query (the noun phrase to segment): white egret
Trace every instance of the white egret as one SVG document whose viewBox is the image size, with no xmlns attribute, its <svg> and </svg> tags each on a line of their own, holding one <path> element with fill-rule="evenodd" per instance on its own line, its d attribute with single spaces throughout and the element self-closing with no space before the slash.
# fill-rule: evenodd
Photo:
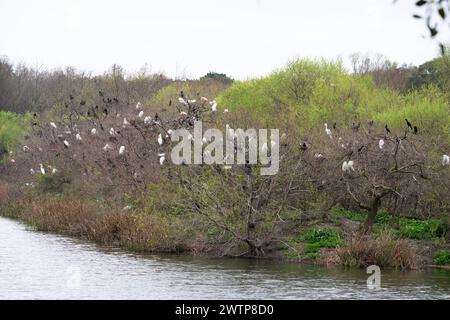
<svg viewBox="0 0 450 320">
<path fill-rule="evenodd" d="M 70 146 L 69 142 L 66 140 L 65 139 L 63 143 L 66 148 L 69 148 Z"/>
<path fill-rule="evenodd" d="M 158 139 L 157 140 L 159 145 L 162 145 L 164 143 L 163 138 L 161 132 L 158 136 Z"/>
<path fill-rule="evenodd" d="M 327 135 L 331 138 L 332 138 L 332 133 L 331 131 L 328 127 L 327 123 L 324 124 L 325 128 L 325 131 Z"/>
<path fill-rule="evenodd" d="M 31 175 L 34 175 L 35 173 L 35 171 L 32 167 L 30 170 Z"/>
<path fill-rule="evenodd" d="M 110 135 L 114 136 L 115 135 L 115 131 L 114 128 L 111 128 L 109 132 Z"/>
<path fill-rule="evenodd" d="M 182 105 L 187 105 L 188 104 L 184 98 L 180 97 L 178 99 L 179 103 L 184 104 Z"/>
<path fill-rule="evenodd" d="M 188 103 L 192 104 L 197 102 L 196 101 L 195 99 L 191 100 L 188 100 Z"/>
<path fill-rule="evenodd" d="M 45 173 L 45 169 L 43 165 L 43 164 L 38 165 L 40 166 L 40 171 L 42 175 L 45 175 L 46 171 Z"/>
<path fill-rule="evenodd" d="M 227 109 L 228 108 L 224 109 L 224 111 L 222 112 L 227 113 L 230 111 Z"/>
<path fill-rule="evenodd" d="M 382 149 L 383 149 L 385 142 L 383 139 L 380 139 L 379 142 L 379 148 Z"/>
<path fill-rule="evenodd" d="M 140 111 L 138 115 L 139 118 L 142 118 L 144 115 L 144 111 Z"/>
<path fill-rule="evenodd" d="M 24 152 L 29 151 L 29 148 L 26 144 L 25 146 L 24 144 L 23 149 Z"/>
<path fill-rule="evenodd" d="M 123 122 L 123 127 L 124 127 L 130 124 L 127 119 L 128 118 L 124 117 Z"/>
<path fill-rule="evenodd" d="M 106 152 L 112 148 L 110 146 L 107 142 L 103 148 L 104 151 Z"/>
<path fill-rule="evenodd" d="M 94 128 L 91 130 L 91 134 L 94 135 L 98 134 L 97 133 L 97 129 L 95 128 Z"/>
<path fill-rule="evenodd" d="M 217 108 L 217 103 L 214 99 L 211 103 L 210 101 L 212 112 L 216 112 Z"/>
<path fill-rule="evenodd" d="M 152 118 L 150 116 L 146 116 L 144 119 L 144 124 L 148 125 L 149 124 L 151 123 Z"/>
<path fill-rule="evenodd" d="M 55 129 L 57 129 L 57 127 L 55 123 L 54 122 L 50 122 L 50 125 Z"/>
<path fill-rule="evenodd" d="M 122 210 L 127 211 L 131 209 L 131 207 L 132 206 L 128 205 L 122 208 L 124 209 Z"/>
<path fill-rule="evenodd" d="M 164 165 L 163 164 L 165 160 L 165 154 L 163 153 L 159 153 L 158 155 L 159 157 L 159 161 L 160 165 Z"/>
<path fill-rule="evenodd" d="M 10 161 L 11 163 L 15 163 L 15 159 L 11 159 Z"/>
<path fill-rule="evenodd" d="M 320 153 L 315 153 L 314 156 L 316 158 L 323 158 L 324 156 Z"/>
<path fill-rule="evenodd" d="M 204 102 L 208 102 L 209 101 L 208 98 L 204 97 L 201 97 L 201 101 Z"/>
<path fill-rule="evenodd" d="M 119 151 L 119 155 L 123 155 L 125 152 L 125 146 L 120 146 Z"/>
<path fill-rule="evenodd" d="M 52 174 L 56 174 L 57 173 L 57 169 L 55 168 L 52 169 Z"/>
<path fill-rule="evenodd" d="M 444 153 L 442 160 L 442 164 L 445 166 L 446 165 L 450 165 L 450 156 L 445 154 Z"/>
<path fill-rule="evenodd" d="M 348 165 L 347 161 L 344 161 L 342 165 L 342 171 L 345 172 L 348 170 Z"/>
<path fill-rule="evenodd" d="M 137 102 L 136 106 L 136 110 L 140 110 L 141 108 L 141 102 Z"/>
<path fill-rule="evenodd" d="M 82 138 L 80 134 L 78 132 L 76 135 L 76 140 L 78 141 L 82 141 Z"/>
</svg>

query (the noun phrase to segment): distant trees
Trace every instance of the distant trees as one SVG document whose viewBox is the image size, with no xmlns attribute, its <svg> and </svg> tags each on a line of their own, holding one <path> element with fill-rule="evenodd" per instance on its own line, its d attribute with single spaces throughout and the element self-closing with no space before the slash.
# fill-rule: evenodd
<svg viewBox="0 0 450 320">
<path fill-rule="evenodd" d="M 204 80 L 209 79 L 218 80 L 223 82 L 227 84 L 233 82 L 234 80 L 226 75 L 226 74 L 214 72 L 208 72 L 205 76 L 201 77 L 200 80 Z"/>
</svg>

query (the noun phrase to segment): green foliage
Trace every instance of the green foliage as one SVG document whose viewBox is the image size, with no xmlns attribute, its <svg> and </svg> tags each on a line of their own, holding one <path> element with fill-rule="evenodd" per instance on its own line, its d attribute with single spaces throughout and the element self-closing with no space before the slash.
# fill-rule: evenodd
<svg viewBox="0 0 450 320">
<path fill-rule="evenodd" d="M 445 225 L 442 221 L 437 219 L 425 220 L 424 221 L 404 218 L 399 220 L 399 234 L 402 236 L 413 239 L 429 240 L 445 236 L 447 229 Z"/>
<path fill-rule="evenodd" d="M 450 250 L 442 250 L 444 251 L 440 251 L 434 254 L 433 259 L 434 263 L 438 265 L 446 265 L 450 264 Z"/>
<path fill-rule="evenodd" d="M 65 183 L 71 182 L 62 172 L 58 172 L 53 174 L 48 173 L 47 175 L 36 174 L 36 182 L 37 180 L 36 189 L 37 191 L 45 193 L 60 194 L 64 191 L 63 188 Z"/>
<path fill-rule="evenodd" d="M 302 240 L 306 242 L 304 246 L 304 251 L 309 258 L 316 258 L 321 248 L 334 248 L 342 244 L 343 242 L 340 232 L 338 230 L 330 228 L 319 228 L 315 227 L 307 230 L 302 236 Z"/>
<path fill-rule="evenodd" d="M 227 76 L 226 74 L 214 72 L 209 72 L 204 76 L 199 79 L 201 80 L 205 80 L 209 79 L 221 81 L 225 83 L 229 83 L 233 82 L 233 79 Z"/>
<path fill-rule="evenodd" d="M 447 132 L 450 128 L 450 113 L 448 107 L 448 97 L 443 85 L 438 83 L 426 82 L 428 86 L 421 86 L 420 90 L 403 93 L 388 89 L 376 87 L 372 77 L 368 75 L 363 76 L 354 74 L 348 74 L 339 63 L 320 60 L 297 60 L 290 63 L 283 69 L 261 78 L 244 81 L 236 81 L 217 98 L 220 104 L 232 110 L 247 109 L 261 118 L 271 120 L 275 114 L 279 117 L 281 110 L 297 121 L 298 126 L 305 132 L 326 122 L 336 122 L 340 125 L 347 125 L 357 121 L 373 120 L 377 123 L 382 124 L 388 123 L 391 129 L 403 130 L 405 126 L 404 119 L 406 117 L 415 124 L 419 125 L 419 130 L 423 128 L 440 133 Z M 439 70 L 444 70 L 442 65 Z"/>
<path fill-rule="evenodd" d="M 25 134 L 26 134 L 27 122 L 30 116 L 29 114 L 23 115 L 11 112 L 0 111 L 0 160 L 2 157 L 2 155 L 7 153 L 15 148 L 22 140 Z"/>
<path fill-rule="evenodd" d="M 365 221 L 367 218 L 367 214 L 354 212 L 343 208 L 335 208 L 333 211 L 332 215 L 337 218 L 344 218 L 349 219 L 353 221 Z"/>
</svg>

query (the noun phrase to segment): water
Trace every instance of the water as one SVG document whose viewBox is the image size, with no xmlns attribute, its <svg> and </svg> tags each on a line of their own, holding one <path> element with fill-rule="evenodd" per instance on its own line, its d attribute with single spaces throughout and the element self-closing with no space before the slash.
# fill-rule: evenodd
<svg viewBox="0 0 450 320">
<path fill-rule="evenodd" d="M 0 299 L 378 299 L 450 299 L 450 270 L 435 269 L 421 272 L 408 272 L 382 271 L 381 278 L 381 290 L 368 290 L 366 283 L 367 275 L 364 270 L 343 270 L 263 261 L 195 258 L 183 256 L 136 255 L 117 250 L 101 248 L 92 244 L 56 235 L 30 231 L 23 225 L 13 220 L 0 218 Z"/>
</svg>

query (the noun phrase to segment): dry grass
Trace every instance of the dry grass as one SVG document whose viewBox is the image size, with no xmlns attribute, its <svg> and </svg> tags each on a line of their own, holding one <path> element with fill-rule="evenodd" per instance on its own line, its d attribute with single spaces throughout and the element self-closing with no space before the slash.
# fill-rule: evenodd
<svg viewBox="0 0 450 320">
<path fill-rule="evenodd" d="M 336 252 L 341 265 L 352 267 L 366 267 L 370 265 L 377 265 L 381 267 L 390 267 L 400 269 L 416 269 L 422 267 L 424 262 L 418 254 L 417 250 L 409 241 L 402 239 L 396 239 L 391 231 L 387 229 L 381 232 L 379 236 L 375 238 L 371 236 L 356 236 L 351 239 L 348 246 L 339 248 Z"/>
<path fill-rule="evenodd" d="M 34 198 L 21 195 L 4 184 L 0 184 L 0 215 L 19 219 L 29 224 L 40 231 L 52 232 L 84 239 L 106 245 L 116 245 L 120 247 L 138 252 L 177 252 L 188 250 L 186 233 L 176 218 L 159 215 L 145 215 L 134 212 L 101 208 L 92 202 L 81 200 L 61 198 L 50 198 L 46 197 Z"/>
</svg>

